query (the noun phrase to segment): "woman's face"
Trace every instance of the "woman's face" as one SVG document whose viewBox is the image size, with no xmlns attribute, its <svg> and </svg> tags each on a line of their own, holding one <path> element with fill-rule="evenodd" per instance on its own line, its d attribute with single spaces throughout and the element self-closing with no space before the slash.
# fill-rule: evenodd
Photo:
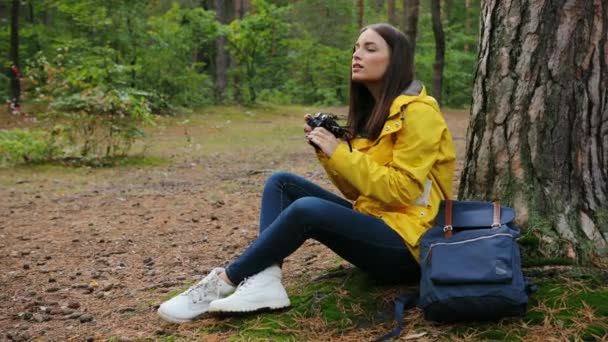
<svg viewBox="0 0 608 342">
<path fill-rule="evenodd" d="M 356 82 L 367 83 L 374 83 L 383 80 L 386 71 L 389 64 L 390 56 L 390 48 L 384 39 L 376 32 L 372 29 L 366 29 L 359 37 L 354 47 L 352 58 L 351 70 L 352 80 Z"/>
</svg>

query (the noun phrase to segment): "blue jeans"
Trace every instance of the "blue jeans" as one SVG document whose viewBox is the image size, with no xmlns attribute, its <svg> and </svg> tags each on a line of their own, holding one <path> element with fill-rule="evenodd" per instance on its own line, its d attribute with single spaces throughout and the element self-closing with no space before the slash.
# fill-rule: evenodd
<svg viewBox="0 0 608 342">
<path fill-rule="evenodd" d="M 403 240 L 395 231 L 378 218 L 354 211 L 350 202 L 296 175 L 283 172 L 274 174 L 268 179 L 263 192 L 260 217 L 259 236 L 235 261 L 226 268 L 226 275 L 234 284 L 238 284 L 245 278 L 257 273 L 273 264 L 279 264 L 310 238 L 314 239 L 325 245 L 344 259 L 368 273 L 373 277 L 385 281 L 398 281 L 408 279 L 416 279 L 419 275 L 419 265 L 410 253 Z"/>
</svg>

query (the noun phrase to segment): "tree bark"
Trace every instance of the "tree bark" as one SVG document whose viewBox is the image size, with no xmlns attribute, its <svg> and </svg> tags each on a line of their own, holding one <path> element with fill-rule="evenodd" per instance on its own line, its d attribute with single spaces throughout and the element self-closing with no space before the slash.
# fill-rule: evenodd
<svg viewBox="0 0 608 342">
<path fill-rule="evenodd" d="M 419 0 L 403 0 L 404 10 L 404 16 L 403 29 L 406 36 L 411 46 L 412 52 L 412 56 L 415 57 L 415 53 L 417 32 L 417 28 L 419 13 Z"/>
<path fill-rule="evenodd" d="M 11 98 L 14 105 L 19 105 L 20 101 L 20 96 L 21 90 L 19 76 L 20 65 L 19 62 L 19 14 L 20 0 L 12 0 L 11 17 L 11 29 L 10 38 L 9 59 L 12 65 L 9 71 L 11 82 Z"/>
<path fill-rule="evenodd" d="M 445 54 L 445 38 L 441 18 L 441 11 L 440 0 L 432 0 L 431 3 L 432 25 L 435 39 L 436 50 L 435 57 L 435 61 L 433 65 L 432 86 L 432 94 L 440 105 L 442 104 L 442 92 L 443 74 Z"/>
<path fill-rule="evenodd" d="M 588 260 L 596 253 L 606 253 L 608 230 L 608 83 L 608 6 L 604 0 L 523 0 L 510 2 L 488 0 L 483 3 L 478 67 L 476 73 L 469 129 L 467 135 L 466 157 L 459 192 L 459 198 L 499 199 L 516 209 L 518 222 L 525 224 L 530 233 L 540 237 L 540 250 L 544 255 L 565 256 L 582 261 Z"/>
<path fill-rule="evenodd" d="M 388 0 L 387 3 L 387 13 L 388 21 L 391 25 L 396 26 L 397 24 L 397 20 L 395 10 L 395 0 Z"/>
</svg>

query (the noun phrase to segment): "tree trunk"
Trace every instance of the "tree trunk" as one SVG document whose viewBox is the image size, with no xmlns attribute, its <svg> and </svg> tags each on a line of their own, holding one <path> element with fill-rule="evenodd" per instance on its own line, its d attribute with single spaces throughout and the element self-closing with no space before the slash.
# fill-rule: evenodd
<svg viewBox="0 0 608 342">
<path fill-rule="evenodd" d="M 388 0 L 387 3 L 387 13 L 388 21 L 391 25 L 396 26 L 397 24 L 397 20 L 395 12 L 395 0 Z"/>
<path fill-rule="evenodd" d="M 412 51 L 412 55 L 415 61 L 415 53 L 417 32 L 417 28 L 419 12 L 419 0 L 403 0 L 404 10 L 404 21 L 403 26 L 404 32 L 411 46 Z"/>
<path fill-rule="evenodd" d="M 433 65 L 432 86 L 432 94 L 440 105 L 442 104 L 442 91 L 443 75 L 445 52 L 445 38 L 441 20 L 441 11 L 440 0 L 432 0 L 431 4 L 432 24 L 436 48 L 435 61 Z"/>
<path fill-rule="evenodd" d="M 228 53 L 226 49 L 226 37 L 222 35 L 216 40 L 216 74 L 215 72 L 216 80 L 216 101 L 219 105 L 224 103 L 224 97 L 227 81 Z M 227 8 L 232 5 L 227 3 L 227 1 L 223 0 L 215 0 L 216 16 L 218 21 L 222 24 L 228 24 Z"/>
<path fill-rule="evenodd" d="M 474 86 L 470 125 L 467 135 L 467 151 L 459 192 L 459 198 L 499 199 L 516 209 L 518 222 L 527 226 L 527 232 L 539 238 L 540 252 L 545 256 L 566 256 L 581 261 L 588 261 L 595 253 L 606 253 L 608 230 L 608 41 L 608 6 L 604 0 L 571 0 L 567 1 L 525 0 L 510 2 L 487 0 L 482 4 L 481 38 L 479 48 L 479 60 Z"/>
<path fill-rule="evenodd" d="M 9 70 L 11 81 L 11 100 L 15 106 L 20 104 L 20 96 L 21 90 L 19 76 L 20 65 L 19 62 L 19 14 L 20 0 L 12 0 L 11 19 L 10 48 L 9 55 L 9 59 L 12 65 Z"/>
<path fill-rule="evenodd" d="M 244 17 L 247 10 L 250 6 L 250 0 L 235 0 L 234 2 L 235 10 L 236 14 L 237 14 L 239 19 L 241 19 Z"/>
<path fill-rule="evenodd" d="M 361 28 L 363 27 L 364 7 L 364 0 L 359 0 L 358 3 L 358 27 Z"/>
<path fill-rule="evenodd" d="M 464 5 L 465 3 L 465 15 L 464 24 L 465 32 L 468 34 L 471 30 L 471 21 L 470 14 L 471 0 L 465 0 Z M 464 53 L 468 53 L 470 49 L 470 45 L 466 42 L 464 45 Z"/>
<path fill-rule="evenodd" d="M 32 1 L 29 1 L 28 4 L 28 18 L 29 22 L 33 24 L 35 21 L 35 14 L 33 5 Z"/>
</svg>

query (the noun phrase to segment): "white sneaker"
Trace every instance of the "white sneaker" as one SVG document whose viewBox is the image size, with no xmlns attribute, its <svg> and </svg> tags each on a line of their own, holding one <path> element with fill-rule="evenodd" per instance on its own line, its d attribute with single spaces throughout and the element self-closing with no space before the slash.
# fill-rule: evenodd
<svg viewBox="0 0 608 342">
<path fill-rule="evenodd" d="M 285 289 L 281 283 L 282 274 L 280 269 L 276 264 L 242 281 L 239 285 L 234 293 L 226 298 L 214 300 L 209 305 L 209 312 L 249 312 L 264 309 L 278 309 L 290 306 L 290 301 Z"/>
<path fill-rule="evenodd" d="M 184 292 L 161 304 L 157 311 L 160 317 L 165 320 L 174 323 L 179 323 L 191 321 L 208 311 L 209 303 L 214 300 L 225 297 L 235 291 L 235 287 L 228 284 L 217 275 L 225 270 L 222 268 L 215 268 L 203 279 Z"/>
</svg>

